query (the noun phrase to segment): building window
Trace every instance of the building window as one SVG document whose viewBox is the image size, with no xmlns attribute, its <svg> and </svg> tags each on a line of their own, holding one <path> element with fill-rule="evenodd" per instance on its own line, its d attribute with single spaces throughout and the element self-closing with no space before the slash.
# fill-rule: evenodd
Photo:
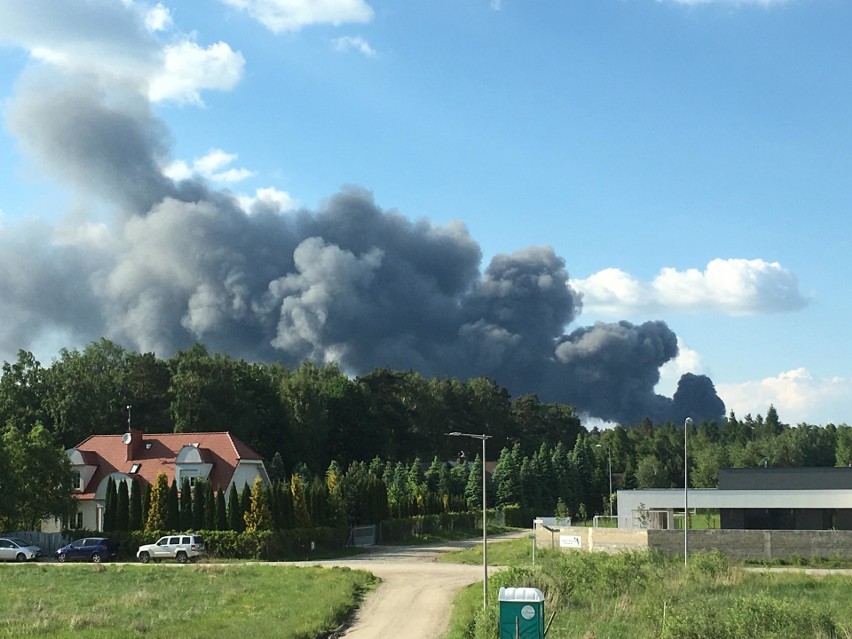
<svg viewBox="0 0 852 639">
<path fill-rule="evenodd" d="M 130 474 L 137 474 L 139 471 L 141 464 L 137 463 L 133 463 L 129 471 Z"/>
<path fill-rule="evenodd" d="M 82 491 L 83 488 L 82 483 L 82 479 L 80 471 L 72 471 L 72 486 L 74 490 L 78 491 Z"/>
</svg>

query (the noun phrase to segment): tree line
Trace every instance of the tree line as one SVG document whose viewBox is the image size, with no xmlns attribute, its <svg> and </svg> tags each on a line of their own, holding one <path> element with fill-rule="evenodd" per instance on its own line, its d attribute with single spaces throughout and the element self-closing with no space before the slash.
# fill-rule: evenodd
<svg viewBox="0 0 852 639">
<path fill-rule="evenodd" d="M 0 525 L 11 529 L 13 521 L 28 526 L 50 514 L 63 517 L 70 512 L 70 471 L 64 451 L 91 435 L 123 433 L 129 425 L 149 433 L 170 432 L 229 431 L 261 453 L 274 480 L 267 500 L 280 505 L 293 498 L 292 477 L 300 477 L 316 506 L 310 521 L 319 520 L 320 505 L 329 502 L 328 472 L 344 487 L 347 522 L 364 521 L 363 504 L 374 504 L 372 517 L 444 512 L 478 507 L 482 469 L 477 440 L 446 436 L 451 431 L 488 434 L 487 459 L 496 463 L 487 488 L 489 505 L 521 505 L 545 514 L 559 509 L 576 517 L 612 511 L 610 488 L 682 488 L 684 472 L 684 424 L 642 422 L 600 430 L 585 428 L 571 405 L 541 402 L 534 394 L 511 399 L 507 391 L 486 377 L 462 381 L 380 368 L 358 378 L 345 375 L 334 363 L 321 366 L 307 362 L 293 370 L 276 363 L 253 363 L 209 352 L 200 343 L 167 359 L 129 351 L 103 338 L 80 351 L 63 349 L 50 366 L 42 366 L 30 352 L 20 351 L 16 361 L 3 363 L 0 394 Z M 689 429 L 689 480 L 692 487 L 716 487 L 719 467 L 846 466 L 852 464 L 852 428 L 846 425 L 784 424 L 773 406 L 763 415 L 738 417 L 732 412 L 721 420 L 696 424 Z M 186 504 L 214 521 L 215 530 L 221 525 L 220 495 L 214 494 L 208 507 Z M 123 499 L 117 485 L 114 508 L 123 524 Z M 180 503 L 169 521 L 183 526 Z M 128 527 L 131 521 L 132 490 L 127 497 Z M 230 521 L 228 495 L 223 495 L 225 518 Z M 287 515 L 278 515 L 277 526 L 287 526 Z M 369 500 L 360 491 L 370 483 Z M 228 525 L 239 527 L 239 517 Z"/>
</svg>

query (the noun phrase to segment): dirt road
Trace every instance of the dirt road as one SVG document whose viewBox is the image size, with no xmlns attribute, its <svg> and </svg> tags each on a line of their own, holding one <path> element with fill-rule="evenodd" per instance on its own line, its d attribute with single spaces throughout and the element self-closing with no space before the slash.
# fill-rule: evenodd
<svg viewBox="0 0 852 639">
<path fill-rule="evenodd" d="M 408 639 L 440 639 L 447 631 L 453 596 L 465 586 L 483 579 L 483 566 L 437 563 L 436 557 L 443 552 L 478 545 L 475 541 L 413 547 L 378 548 L 358 558 L 341 561 L 318 562 L 318 565 L 335 565 L 370 571 L 383 581 L 377 589 L 368 595 L 358 612 L 351 627 L 342 636 L 348 639 L 388 639 L 396 637 Z"/>
</svg>

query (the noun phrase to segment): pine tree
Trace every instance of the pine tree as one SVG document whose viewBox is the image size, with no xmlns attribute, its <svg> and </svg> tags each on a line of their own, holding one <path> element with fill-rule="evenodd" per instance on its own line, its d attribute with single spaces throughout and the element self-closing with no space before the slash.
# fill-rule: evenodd
<svg viewBox="0 0 852 639">
<path fill-rule="evenodd" d="M 274 485 L 274 489 L 276 494 L 276 509 L 273 513 L 278 529 L 292 529 L 295 527 L 292 495 L 289 481 L 281 480 Z"/>
<path fill-rule="evenodd" d="M 202 530 L 205 526 L 205 491 L 205 482 L 197 478 L 192 489 L 192 510 L 193 516 L 192 525 L 194 530 Z"/>
<path fill-rule="evenodd" d="M 272 459 L 269 470 L 269 478 L 273 485 L 277 481 L 281 481 L 285 479 L 286 473 L 282 456 L 280 452 L 276 452 Z"/>
<path fill-rule="evenodd" d="M 150 498 L 148 502 L 148 512 L 145 527 L 145 532 L 165 531 L 168 517 L 168 507 L 167 503 L 169 488 L 168 480 L 164 473 L 159 473 L 156 478 L 155 483 L 150 492 Z"/>
<path fill-rule="evenodd" d="M 245 483 L 242 491 L 240 494 L 240 504 L 241 518 L 243 518 L 242 526 L 241 530 L 244 530 L 244 524 L 245 526 L 244 517 L 246 512 L 250 509 L 251 501 L 251 486 L 247 483 Z"/>
<path fill-rule="evenodd" d="M 469 508 L 473 508 L 482 509 L 482 484 L 483 462 L 478 453 L 471 467 L 468 475 L 468 479 L 463 492 Z"/>
<path fill-rule="evenodd" d="M 167 515 L 166 526 L 171 531 L 175 531 L 180 529 L 180 517 L 178 491 L 176 480 L 173 480 L 169 488 L 167 496 Z"/>
<path fill-rule="evenodd" d="M 216 523 L 216 507 L 215 496 L 211 482 L 205 480 L 205 507 L 204 530 L 214 530 Z"/>
<path fill-rule="evenodd" d="M 294 528 L 311 528 L 311 520 L 307 505 L 304 484 L 302 477 L 297 474 L 291 475 L 290 488 L 292 498 L 294 517 Z"/>
<path fill-rule="evenodd" d="M 242 516 L 242 511 L 240 505 L 239 494 L 236 485 L 232 485 L 229 491 L 228 498 L 228 529 L 237 532 L 242 532 L 244 526 L 244 522 Z"/>
<path fill-rule="evenodd" d="M 520 476 L 520 469 L 517 464 L 517 459 L 520 449 L 520 445 L 516 443 L 513 451 L 505 447 L 501 452 L 493 474 L 493 481 L 496 485 L 496 506 L 503 506 L 521 503 L 522 499 Z"/>
<path fill-rule="evenodd" d="M 145 528 L 150 511 L 151 497 L 153 490 L 153 486 L 150 484 L 145 484 L 143 491 L 141 493 L 141 512 L 140 529 Z"/>
<path fill-rule="evenodd" d="M 110 477 L 107 482 L 104 511 L 103 516 L 103 528 L 106 532 L 115 530 L 116 517 L 117 495 L 116 486 L 114 480 Z"/>
<path fill-rule="evenodd" d="M 224 531 L 228 529 L 228 519 L 226 505 L 225 494 L 223 490 L 219 490 L 216 494 L 216 530 Z"/>
<path fill-rule="evenodd" d="M 305 486 L 305 497 L 311 521 L 314 526 L 325 526 L 329 525 L 330 511 L 327 484 L 318 477 L 316 477 Z"/>
<path fill-rule="evenodd" d="M 118 530 L 125 531 L 129 529 L 129 494 L 127 482 L 122 480 L 118 485 L 115 528 Z"/>
<path fill-rule="evenodd" d="M 269 504 L 269 497 L 268 492 L 261 479 L 258 475 L 255 480 L 251 493 L 251 502 L 249 510 L 244 514 L 245 528 L 246 532 L 251 532 L 268 530 L 272 530 L 272 515 Z"/>
<path fill-rule="evenodd" d="M 192 504 L 192 494 L 190 480 L 185 477 L 182 482 L 180 494 L 180 528 L 187 531 L 193 529 L 194 523 Z"/>
<path fill-rule="evenodd" d="M 424 474 L 424 478 L 428 491 L 435 494 L 440 494 L 440 482 L 442 469 L 447 465 L 441 462 L 438 456 L 435 456 L 432 461 L 429 467 Z"/>
<path fill-rule="evenodd" d="M 134 531 L 142 528 L 142 489 L 138 481 L 134 478 L 131 482 L 130 487 L 129 515 L 128 518 L 128 530 Z"/>
<path fill-rule="evenodd" d="M 329 525 L 336 526 L 341 526 L 345 525 L 348 519 L 346 501 L 343 495 L 343 486 L 344 480 L 343 473 L 337 462 L 332 462 L 326 474 L 326 485 L 329 503 Z"/>
</svg>

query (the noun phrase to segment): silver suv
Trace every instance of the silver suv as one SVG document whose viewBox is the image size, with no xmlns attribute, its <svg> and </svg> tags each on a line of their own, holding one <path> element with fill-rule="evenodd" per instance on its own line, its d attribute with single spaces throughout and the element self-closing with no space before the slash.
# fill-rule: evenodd
<svg viewBox="0 0 852 639">
<path fill-rule="evenodd" d="M 174 559 L 180 563 L 193 562 L 206 553 L 204 541 L 202 537 L 192 534 L 163 536 L 155 544 L 141 545 L 137 552 L 137 558 L 143 563 L 147 563 L 152 560 L 158 562 L 164 559 Z"/>
</svg>

